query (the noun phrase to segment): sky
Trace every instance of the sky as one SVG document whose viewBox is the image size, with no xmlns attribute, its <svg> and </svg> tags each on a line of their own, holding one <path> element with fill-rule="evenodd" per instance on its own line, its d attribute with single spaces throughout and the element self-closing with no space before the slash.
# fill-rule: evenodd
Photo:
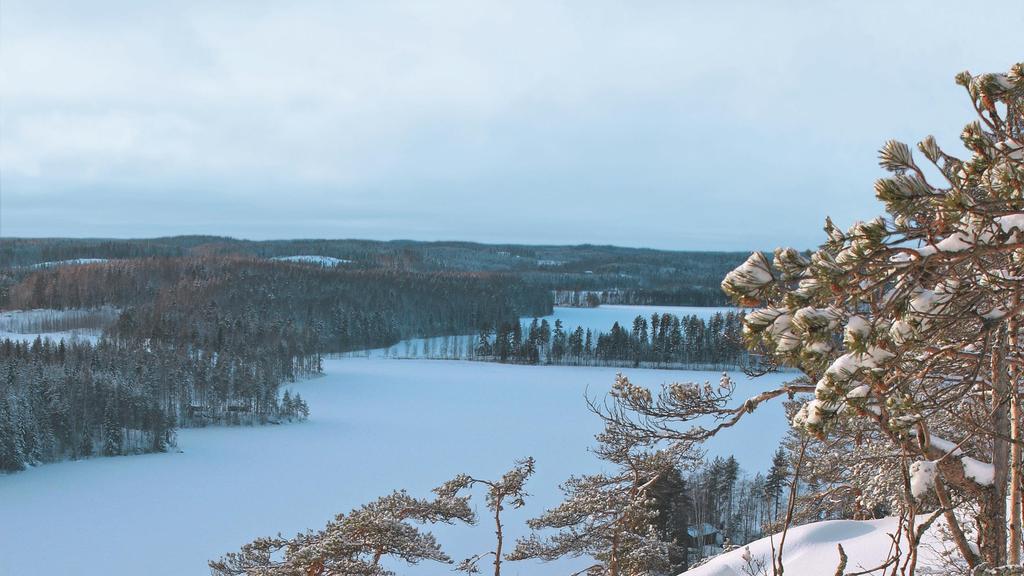
<svg viewBox="0 0 1024 576">
<path fill-rule="evenodd" d="M 212 234 L 248 238 L 359 238 L 567 244 L 594 243 L 685 250 L 737 250 L 817 246 L 826 215 L 843 227 L 881 212 L 872 190 L 879 146 L 890 137 L 913 143 L 932 133 L 950 151 L 959 151 L 959 129 L 973 117 L 969 102 L 952 78 L 958 71 L 1001 72 L 1024 57 L 1024 7 L 1019 0 L 963 1 L 679 0 L 674 2 L 485 0 L 452 1 L 190 2 L 3 0 L 0 4 L 0 236 L 150 237 L 183 234 Z"/>
</svg>

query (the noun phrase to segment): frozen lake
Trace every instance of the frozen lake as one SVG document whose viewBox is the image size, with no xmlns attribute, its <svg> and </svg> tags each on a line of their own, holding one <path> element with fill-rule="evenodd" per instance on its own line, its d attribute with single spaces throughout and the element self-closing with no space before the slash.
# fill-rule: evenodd
<svg viewBox="0 0 1024 576">
<path fill-rule="evenodd" d="M 537 473 L 527 486 L 533 495 L 522 510 L 506 512 L 511 538 L 524 533 L 524 520 L 559 502 L 557 486 L 571 474 L 597 470 L 598 463 L 587 451 L 601 422 L 586 410 L 584 395 L 603 395 L 620 369 L 635 382 L 650 386 L 681 380 L 718 381 L 718 373 L 585 367 L 526 366 L 438 360 L 398 360 L 375 357 L 326 360 L 324 376 L 291 386 L 308 400 L 313 414 L 308 422 L 281 426 L 191 429 L 178 432 L 179 452 L 59 463 L 0 478 L 0 575 L 9 576 L 33 574 L 186 576 L 207 574 L 206 562 L 256 537 L 321 527 L 330 517 L 400 487 L 425 497 L 430 488 L 461 472 L 489 478 L 498 476 L 517 458 L 529 455 L 537 459 Z M 735 454 L 747 471 L 764 470 L 786 426 L 779 404 L 768 404 L 708 448 L 715 454 Z M 493 533 L 486 524 L 475 527 L 436 527 L 434 531 L 449 554 L 457 560 L 490 547 Z M 555 564 L 508 563 L 507 575 L 565 575 L 586 566 L 582 560 L 569 560 Z M 781 374 L 752 382 L 737 376 L 746 395 L 783 380 Z M 437 574 L 450 568 L 434 564 L 399 569 L 401 574 Z M 479 493 L 474 501 L 479 513 L 484 511 Z"/>
</svg>

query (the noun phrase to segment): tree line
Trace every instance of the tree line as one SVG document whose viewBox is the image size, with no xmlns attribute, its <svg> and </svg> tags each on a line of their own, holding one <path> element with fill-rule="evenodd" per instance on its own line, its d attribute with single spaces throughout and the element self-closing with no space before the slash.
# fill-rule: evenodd
<svg viewBox="0 0 1024 576">
<path fill-rule="evenodd" d="M 0 468 L 8 472 L 43 463 L 101 455 L 109 456 L 163 451 L 173 444 L 175 427 L 217 423 L 241 424 L 304 419 L 309 410 L 301 396 L 278 398 L 278 384 L 318 370 L 318 366 L 300 362 L 287 351 L 250 343 L 244 347 L 229 343 L 220 349 L 205 351 L 189 346 L 104 338 L 95 345 L 87 341 L 54 341 L 37 339 L 33 342 L 3 340 L 0 344 Z"/>
<path fill-rule="evenodd" d="M 748 357 L 740 336 L 742 313 L 729 311 L 724 314 L 717 312 L 706 320 L 694 315 L 653 314 L 650 318 L 638 315 L 629 329 L 615 322 L 607 333 L 580 327 L 567 330 L 558 318 L 552 326 L 546 319 L 534 319 L 530 324 L 502 323 L 493 331 L 486 325 L 480 329 L 470 359 L 509 363 L 575 365 L 595 365 L 669 368 L 719 368 L 741 366 Z"/>
</svg>

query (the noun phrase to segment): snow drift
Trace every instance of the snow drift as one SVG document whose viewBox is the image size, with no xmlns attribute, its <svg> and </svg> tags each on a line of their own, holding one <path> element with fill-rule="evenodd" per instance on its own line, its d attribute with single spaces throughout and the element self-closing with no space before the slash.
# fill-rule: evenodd
<svg viewBox="0 0 1024 576">
<path fill-rule="evenodd" d="M 783 557 L 786 576 L 831 576 L 840 562 L 836 544 L 841 544 L 848 556 L 847 572 L 858 572 L 879 566 L 885 561 L 891 548 L 892 541 L 889 535 L 897 533 L 898 519 L 894 517 L 864 521 L 848 520 L 833 520 L 792 527 L 787 534 Z M 769 575 L 771 571 L 771 540 L 766 537 L 713 558 L 704 564 L 685 572 L 685 576 L 744 576 L 749 573 L 743 570 L 747 564 L 744 558 L 748 549 L 751 560 L 764 560 Z M 917 574 L 939 574 L 944 572 L 928 569 L 936 564 L 938 544 L 937 531 L 940 519 L 925 534 L 920 550 Z M 780 540 L 777 534 L 773 539 L 777 549 Z M 870 574 L 883 574 L 881 570 Z"/>
</svg>

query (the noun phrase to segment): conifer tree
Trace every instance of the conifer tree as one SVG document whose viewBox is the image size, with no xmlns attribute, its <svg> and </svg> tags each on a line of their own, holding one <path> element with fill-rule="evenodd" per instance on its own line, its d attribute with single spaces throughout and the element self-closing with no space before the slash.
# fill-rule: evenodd
<svg viewBox="0 0 1024 576">
<path fill-rule="evenodd" d="M 689 497 L 689 488 L 678 467 L 672 467 L 650 487 L 651 504 L 656 511 L 652 524 L 660 540 L 671 544 L 668 548 L 668 573 L 675 574 L 685 571 L 688 567 L 687 549 L 690 545 L 690 538 L 688 532 L 692 503 Z"/>
<path fill-rule="evenodd" d="M 7 398 L 0 397 L 0 471 L 10 472 L 23 470 L 26 464 L 23 452 L 21 436 L 18 432 L 17 416 Z"/>
<path fill-rule="evenodd" d="M 475 353 L 478 357 L 486 358 L 493 355 L 492 347 L 490 341 L 490 330 L 489 326 L 485 324 L 480 330 L 478 335 Z"/>
<path fill-rule="evenodd" d="M 1024 379 L 1020 320 L 1024 313 L 1024 121 L 1024 65 L 1015 65 L 1008 74 L 957 75 L 979 116 L 962 131 L 962 141 L 973 157 L 964 161 L 945 153 L 931 136 L 917 145 L 933 176 L 928 175 L 907 144 L 889 140 L 880 152 L 880 164 L 893 175 L 876 182 L 876 197 L 885 204 L 887 216 L 856 224 L 844 233 L 827 221 L 828 242 L 808 258 L 791 249 L 777 249 L 772 264 L 759 252 L 725 278 L 722 288 L 740 302 L 762 306 L 746 317 L 745 330 L 750 345 L 769 352 L 779 362 L 799 368 L 815 382 L 814 397 L 794 416 L 794 424 L 825 438 L 836 419 L 865 418 L 913 460 L 928 463 L 906 468 L 930 471 L 922 480 L 946 508 L 945 517 L 961 554 L 971 567 L 984 562 L 994 567 L 1007 562 L 1007 524 L 1020 527 L 1020 479 L 1009 482 L 1010 473 L 1019 474 L 1020 413 L 1017 399 Z M 977 552 L 968 544 L 951 506 L 952 492 L 977 504 L 980 546 Z M 1011 539 L 1010 560 L 1019 562 L 1020 530 Z M 1007 517 L 1007 485 L 1014 487 L 1012 519 Z"/>
<path fill-rule="evenodd" d="M 104 409 L 103 432 L 103 453 L 108 456 L 112 456 L 121 454 L 123 449 L 123 431 L 120 423 L 119 412 L 117 408 L 117 398 L 115 394 L 115 397 L 108 399 Z"/>
<path fill-rule="evenodd" d="M 497 480 L 478 479 L 467 475 L 459 475 L 440 489 L 442 493 L 455 494 L 464 489 L 469 489 L 478 484 L 486 487 L 487 491 L 485 502 L 494 520 L 496 541 L 494 550 L 467 558 L 458 565 L 457 570 L 472 574 L 479 573 L 479 561 L 488 556 L 493 556 L 494 576 L 500 576 L 502 563 L 504 559 L 504 525 L 502 519 L 502 513 L 508 504 L 515 510 L 525 505 L 525 498 L 529 495 L 525 490 L 525 483 L 534 474 L 535 462 L 531 456 L 516 462 L 513 468 Z"/>
<path fill-rule="evenodd" d="M 764 488 L 764 495 L 766 499 L 771 507 L 772 519 L 773 523 L 778 518 L 779 512 L 779 507 L 785 486 L 787 486 L 789 474 L 789 466 L 787 457 L 784 449 L 780 446 L 773 455 L 772 463 L 765 481 Z"/>
<path fill-rule="evenodd" d="M 638 574 L 667 574 L 672 568 L 672 560 L 685 555 L 685 543 L 657 529 L 659 513 L 654 485 L 681 465 L 691 465 L 699 459 L 689 443 L 681 442 L 653 451 L 627 427 L 620 426 L 616 419 L 605 419 L 605 430 L 596 436 L 598 444 L 593 451 L 603 461 L 612 466 L 612 470 L 604 473 L 570 477 L 561 487 L 565 496 L 562 504 L 527 522 L 534 533 L 519 540 L 510 558 L 517 560 L 532 558 L 550 561 L 566 556 L 589 556 L 598 561 L 588 573 L 615 576 Z M 620 398 L 613 393 L 608 406 L 590 405 L 598 414 L 620 410 Z M 626 380 L 620 374 L 617 384 Z"/>
<path fill-rule="evenodd" d="M 436 499 L 415 498 L 404 491 L 396 491 L 352 511 L 348 514 L 340 514 L 320 531 L 302 533 L 288 540 L 279 536 L 258 539 L 243 546 L 239 552 L 230 553 L 218 560 L 208 563 L 214 576 L 296 576 L 388 576 L 394 573 L 382 566 L 381 560 L 386 557 L 394 557 L 410 564 L 416 564 L 425 560 L 451 564 L 452 560 L 443 551 L 433 535 L 419 528 L 417 524 L 475 522 L 475 517 L 468 505 L 469 497 L 458 494 L 460 488 L 449 483 L 435 489 Z"/>
<path fill-rule="evenodd" d="M 943 516 L 956 548 L 969 568 L 1019 562 L 1021 545 L 1021 389 L 1024 384 L 1024 348 L 1021 337 L 1024 308 L 1024 112 L 1024 64 L 1016 64 L 1006 74 L 958 75 L 955 81 L 964 87 L 978 117 L 960 135 L 971 156 L 963 161 L 942 150 L 932 136 L 917 144 L 925 167 L 904 143 L 888 141 L 880 152 L 880 165 L 892 174 L 875 183 L 876 197 L 884 203 L 887 216 L 855 224 L 845 232 L 826 220 L 827 241 L 809 256 L 792 249 L 777 249 L 771 259 L 759 251 L 723 279 L 722 288 L 741 306 L 757 308 L 744 316 L 744 337 L 751 350 L 764 356 L 767 366 L 784 365 L 802 372 L 803 376 L 737 404 L 734 384 L 725 379 L 719 387 L 690 383 L 667 385 L 657 396 L 632 385 L 622 386 L 628 409 L 616 418 L 648 441 L 700 441 L 727 430 L 765 401 L 812 393 L 793 418 L 793 424 L 809 434 L 826 439 L 843 420 L 863 422 L 901 452 L 904 473 L 913 489 L 900 490 L 913 567 L 921 526 L 916 525 L 918 511 Z M 968 518 L 977 526 L 978 546 L 968 541 L 962 523 Z M 929 507 L 927 497 L 934 497 L 937 507 Z"/>
</svg>

